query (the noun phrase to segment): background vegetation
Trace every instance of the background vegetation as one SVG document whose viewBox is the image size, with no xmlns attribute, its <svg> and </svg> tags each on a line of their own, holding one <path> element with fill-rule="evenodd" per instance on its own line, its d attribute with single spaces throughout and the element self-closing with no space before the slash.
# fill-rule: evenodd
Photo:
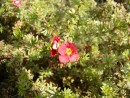
<svg viewBox="0 0 130 98">
<path fill-rule="evenodd" d="M 21 6 L 18 7 L 12 4 L 12 0 L 0 0 L 0 98 L 130 98 L 130 1 L 128 0 L 85 0 L 21 0 Z M 54 36 L 59 36 L 61 39 L 61 43 L 67 40 L 76 44 L 78 48 L 78 52 L 81 58 L 76 62 L 61 64 L 58 59 L 58 55 L 55 57 L 51 57 L 50 53 L 51 41 Z"/>
</svg>

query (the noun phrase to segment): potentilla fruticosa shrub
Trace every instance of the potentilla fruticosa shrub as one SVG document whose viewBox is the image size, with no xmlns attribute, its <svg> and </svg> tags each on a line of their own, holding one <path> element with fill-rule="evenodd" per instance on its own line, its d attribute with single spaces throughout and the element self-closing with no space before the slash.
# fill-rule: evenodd
<svg viewBox="0 0 130 98">
<path fill-rule="evenodd" d="M 127 0 L 121 3 L 118 3 L 113 0 L 106 0 L 106 2 L 102 2 L 95 0 L 28 0 L 0 0 L 0 68 L 0 97 L 3 98 L 9 97 L 10 98 L 14 97 L 15 98 L 129 98 L 130 96 L 130 20 L 129 3 Z"/>
</svg>

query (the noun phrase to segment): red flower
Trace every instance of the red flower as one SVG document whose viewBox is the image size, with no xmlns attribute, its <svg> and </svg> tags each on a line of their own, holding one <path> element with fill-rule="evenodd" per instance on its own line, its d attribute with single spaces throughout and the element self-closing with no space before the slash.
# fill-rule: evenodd
<svg viewBox="0 0 130 98">
<path fill-rule="evenodd" d="M 13 2 L 13 6 L 14 5 L 18 7 L 22 5 L 20 4 L 22 4 L 20 0 L 13 0 L 12 4 Z"/>
<path fill-rule="evenodd" d="M 60 38 L 57 36 L 55 36 L 52 41 L 51 52 L 51 56 L 53 57 L 57 54 L 57 50 L 59 46 L 59 44 Z"/>
<path fill-rule="evenodd" d="M 73 43 L 67 42 L 63 44 L 59 47 L 58 51 L 60 55 L 59 57 L 59 61 L 62 63 L 73 62 L 78 60 L 79 58 L 79 56 L 77 52 L 77 48 L 75 44 Z"/>
</svg>

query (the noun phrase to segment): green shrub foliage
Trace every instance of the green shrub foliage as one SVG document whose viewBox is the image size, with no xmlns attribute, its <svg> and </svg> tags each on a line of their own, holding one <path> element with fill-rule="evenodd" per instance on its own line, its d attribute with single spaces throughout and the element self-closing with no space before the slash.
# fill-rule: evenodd
<svg viewBox="0 0 130 98">
<path fill-rule="evenodd" d="M 0 98 L 130 98 L 130 4 L 129 0 L 124 0 L 118 3 L 113 0 L 106 0 L 104 3 L 103 0 L 36 0 L 21 0 L 21 5 L 17 6 L 12 3 L 13 0 L 0 0 Z M 78 61 L 74 62 L 69 62 L 65 64 L 60 63 L 57 54 L 54 58 L 50 55 L 52 40 L 54 36 L 60 36 L 60 45 L 67 41 L 71 42 L 76 44 L 78 51 L 80 57 Z"/>
</svg>

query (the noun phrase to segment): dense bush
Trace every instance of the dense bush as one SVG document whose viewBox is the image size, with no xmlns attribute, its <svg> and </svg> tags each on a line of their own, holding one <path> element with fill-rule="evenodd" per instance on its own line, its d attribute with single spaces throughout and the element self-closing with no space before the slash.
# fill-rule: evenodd
<svg viewBox="0 0 130 98">
<path fill-rule="evenodd" d="M 112 0 L 108 0 L 105 2 L 98 0 L 31 0 L 21 0 L 21 4 L 17 6 L 17 4 L 12 3 L 12 0 L 0 0 L 0 66 L 0 98 L 130 98 L 130 4 L 129 0 L 124 0 L 124 2 L 118 3 Z M 62 45 L 66 42 L 75 43 L 78 50 L 79 59 L 75 62 L 61 63 L 58 58 L 59 58 L 59 54 L 53 57 L 52 57 L 50 53 L 52 48 L 52 41 L 54 36 L 59 36 L 60 40 L 59 44 Z"/>
</svg>

